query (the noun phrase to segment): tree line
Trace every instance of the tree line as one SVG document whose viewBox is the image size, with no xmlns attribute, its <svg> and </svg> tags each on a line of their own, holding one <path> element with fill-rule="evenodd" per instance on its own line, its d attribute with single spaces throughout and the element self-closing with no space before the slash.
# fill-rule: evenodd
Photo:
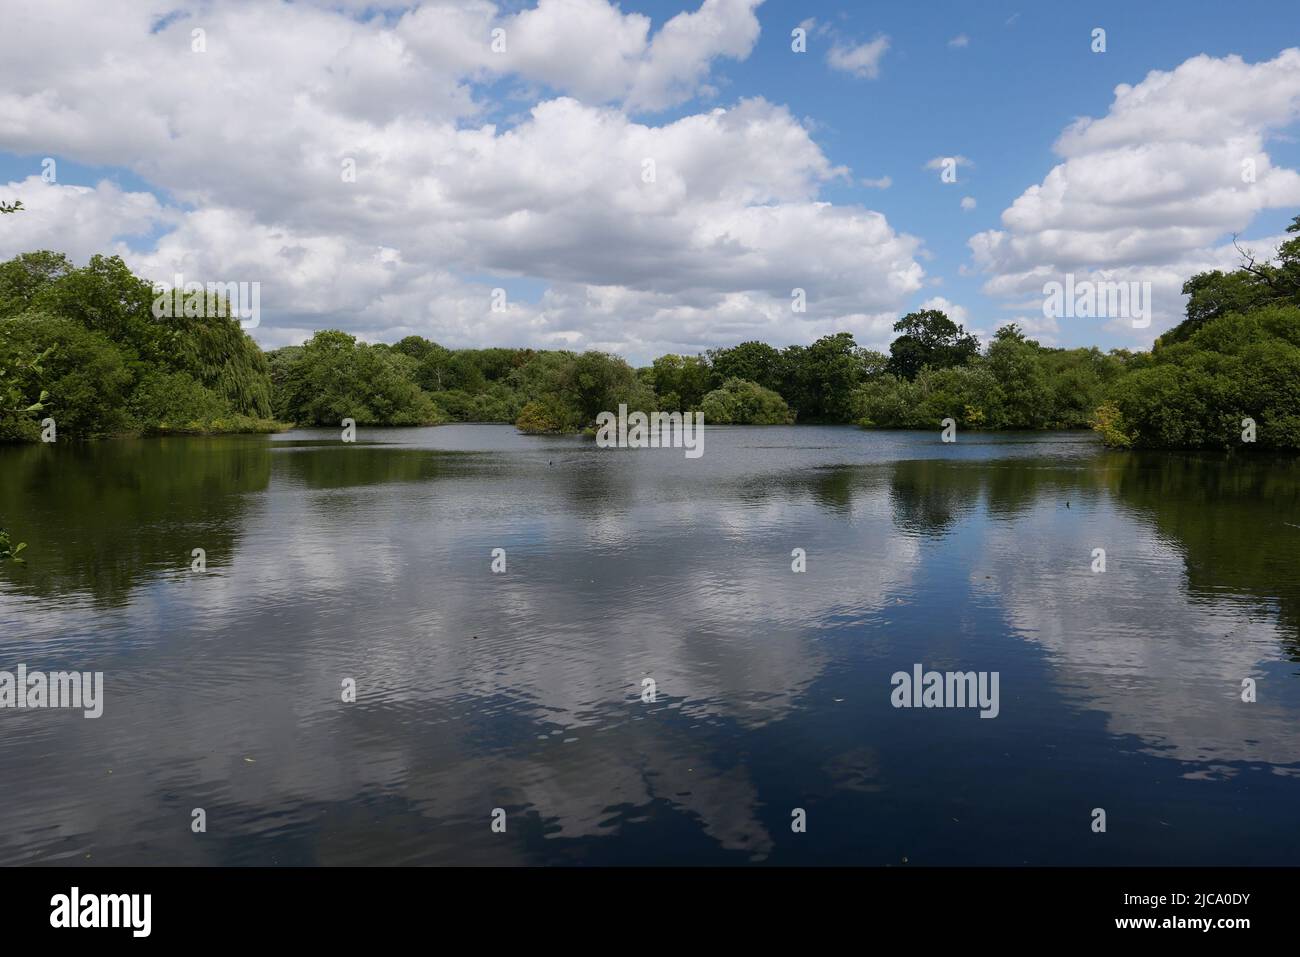
<svg viewBox="0 0 1300 957">
<path fill-rule="evenodd" d="M 1288 240 L 1264 263 L 1245 253 L 1241 269 L 1198 274 L 1186 282 L 1187 319 L 1157 340 L 1152 351 L 1047 348 L 1011 324 L 998 329 L 986 346 L 940 310 L 922 310 L 900 318 L 888 354 L 860 347 L 847 331 L 779 349 L 756 340 L 695 355 L 663 355 L 641 369 L 607 353 L 515 348 L 451 349 L 419 336 L 373 345 L 339 330 L 320 331 L 304 344 L 262 352 L 221 302 L 216 315 L 200 319 L 178 302 L 167 319 L 155 318 L 153 285 L 133 275 L 119 257 L 94 256 L 84 268 L 49 250 L 24 254 L 0 265 L 0 441 L 37 441 L 44 416 L 56 419 L 60 437 L 85 438 L 119 434 L 263 432 L 298 425 L 338 426 L 344 417 L 363 425 L 429 425 L 451 422 L 508 422 L 529 433 L 571 433 L 591 428 L 598 413 L 624 405 L 645 411 L 700 411 L 710 424 L 852 423 L 871 428 L 935 429 L 947 417 L 970 429 L 1096 429 L 1107 444 L 1120 447 L 1205 448 L 1238 446 L 1250 418 L 1257 447 L 1300 449 L 1300 219 L 1296 216 Z"/>
</svg>

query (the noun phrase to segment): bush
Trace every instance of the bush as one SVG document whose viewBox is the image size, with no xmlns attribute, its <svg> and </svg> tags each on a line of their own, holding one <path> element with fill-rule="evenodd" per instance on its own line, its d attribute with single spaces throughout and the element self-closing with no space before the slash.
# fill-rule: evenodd
<svg viewBox="0 0 1300 957">
<path fill-rule="evenodd" d="M 938 369 L 924 368 L 912 382 L 890 374 L 878 375 L 859 388 L 854 395 L 854 405 L 859 424 L 865 427 L 924 429 L 938 428 L 943 418 L 953 417 L 967 427 L 1007 427 L 1001 390 L 993 373 L 981 361 L 967 365 Z"/>
<path fill-rule="evenodd" d="M 144 376 L 131 396 L 129 412 L 133 427 L 142 431 L 153 431 L 168 422 L 208 421 L 230 415 L 231 411 L 225 402 L 187 373 L 152 371 Z"/>
<path fill-rule="evenodd" d="M 578 426 L 569 423 L 566 419 L 564 410 L 541 400 L 535 400 L 525 404 L 518 415 L 515 424 L 520 431 L 531 434 L 555 434 L 577 430 Z"/>
<path fill-rule="evenodd" d="M 439 407 L 454 421 L 471 422 L 514 422 L 519 415 L 522 405 L 517 395 L 504 385 L 495 383 L 488 386 L 485 393 L 473 394 L 460 390 L 451 390 L 433 393 L 431 397 Z"/>
<path fill-rule="evenodd" d="M 751 381 L 731 377 L 725 381 L 721 387 L 706 394 L 699 405 L 705 422 L 719 424 L 757 425 L 788 424 L 794 422 L 794 415 L 783 398 L 778 394 Z"/>
<path fill-rule="evenodd" d="M 1121 429 L 1122 415 L 1118 406 L 1113 402 L 1107 401 L 1096 409 L 1092 421 L 1092 429 L 1099 433 L 1106 445 L 1116 448 L 1129 448 L 1134 440 Z"/>
</svg>

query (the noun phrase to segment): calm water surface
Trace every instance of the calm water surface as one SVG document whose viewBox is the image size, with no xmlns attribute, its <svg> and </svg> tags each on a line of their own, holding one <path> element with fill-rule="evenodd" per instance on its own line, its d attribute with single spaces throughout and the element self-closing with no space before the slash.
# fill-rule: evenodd
<svg viewBox="0 0 1300 957">
<path fill-rule="evenodd" d="M 0 670 L 103 670 L 107 703 L 98 721 L 68 711 L 0 709 L 0 864 L 850 863 L 873 864 L 1300 864 L 1300 466 L 1294 459 L 1107 453 L 1085 434 L 963 435 L 951 446 L 929 433 L 869 433 L 850 428 L 708 428 L 703 458 L 688 461 L 679 450 L 605 450 L 584 439 L 523 437 L 506 425 L 363 431 L 357 445 L 342 445 L 337 431 L 298 431 L 273 437 L 175 438 L 0 449 L 0 518 L 28 548 L 26 565 L 0 568 Z M 989 721 L 973 710 L 892 708 L 890 674 L 913 667 L 1000 672 L 1000 715 Z M 808 833 L 791 833 L 791 809 L 806 809 Z M 206 549 L 208 572 L 190 572 L 191 549 Z M 807 550 L 807 573 L 791 573 L 791 549 Z M 191 809 L 206 810 L 208 833 L 191 833 Z M 491 573 L 492 549 L 507 549 L 507 572 Z M 508 812 L 506 834 L 489 829 L 494 807 Z M 1090 830 L 1095 807 L 1107 809 L 1107 833 Z M 1091 572 L 1093 548 L 1107 550 L 1106 573 Z M 343 679 L 356 679 L 357 702 L 340 701 Z M 1242 679 L 1256 680 L 1258 701 L 1241 701 Z M 640 700 L 645 677 L 656 681 L 657 701 Z"/>
</svg>

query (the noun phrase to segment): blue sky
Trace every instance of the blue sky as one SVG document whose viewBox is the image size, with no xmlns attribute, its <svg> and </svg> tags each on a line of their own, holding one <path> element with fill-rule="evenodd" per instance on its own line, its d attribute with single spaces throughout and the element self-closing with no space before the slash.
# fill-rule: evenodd
<svg viewBox="0 0 1300 957">
<path fill-rule="evenodd" d="M 1212 265 L 1231 233 L 1274 238 L 1299 210 L 1291 171 L 1300 166 L 1293 67 L 1234 73 L 1226 58 L 1237 54 L 1248 67 L 1275 61 L 1300 33 L 1298 7 L 1284 2 L 1169 2 L 849 4 L 707 0 L 719 48 L 701 57 L 632 50 L 618 68 L 585 77 L 576 61 L 599 58 L 599 35 L 568 26 L 588 16 L 593 29 L 645 13 L 652 41 L 670 19 L 701 4 L 543 0 L 550 26 L 519 66 L 499 71 L 462 49 L 496 23 L 518 32 L 514 14 L 537 12 L 537 3 L 504 3 L 469 26 L 450 12 L 377 11 L 353 4 L 230 3 L 174 3 L 146 15 L 129 5 L 54 3 L 17 28 L 28 57 L 80 28 L 90 46 L 78 67 L 10 76 L 12 120 L 0 122 L 0 180 L 34 212 L 25 223 L 9 216 L 0 254 L 74 235 L 72 257 L 117 250 L 151 278 L 183 268 L 240 280 L 265 268 L 271 309 L 258 339 L 275 346 L 331 324 L 377 339 L 417 331 L 453 345 L 508 343 L 608 348 L 640 361 L 669 348 L 686 352 L 742 337 L 806 341 L 842 325 L 873 346 L 887 344 L 889 320 L 938 296 L 985 336 L 1001 321 L 1035 314 L 1032 292 L 1045 272 L 1107 269 L 1154 281 L 1161 298 L 1154 328 L 1137 332 L 1083 320 L 1035 331 L 1057 345 L 1145 346 L 1182 310 L 1171 278 L 1178 269 Z M 1104 162 L 1114 162 L 1115 189 L 1161 178 L 1169 163 L 1148 162 L 1153 148 L 1172 157 L 1225 147 L 1204 130 L 1113 137 L 1066 173 L 1070 210 L 1023 224 L 1024 249 L 975 262 L 970 238 L 1007 229 L 1002 213 L 1064 161 L 1052 146 L 1077 117 L 1107 118 L 1117 84 L 1140 85 L 1153 70 L 1178 77 L 1168 103 L 1150 105 L 1153 128 L 1180 109 L 1220 111 L 1222 129 L 1258 138 L 1275 172 L 1266 199 L 1225 201 L 1220 222 L 1193 206 L 1206 192 L 1196 169 L 1176 170 L 1186 200 L 1135 196 L 1129 214 L 1085 227 L 1124 256 L 1076 255 L 1088 237 L 1054 248 L 1057 228 L 1073 229 L 1108 198 Z M 756 153 L 785 153 L 792 140 L 782 110 L 817 152 L 760 173 L 757 199 L 734 183 L 653 208 L 664 229 L 606 215 L 627 197 L 603 180 L 567 207 L 512 167 L 573 163 L 565 130 L 611 110 L 621 127 L 592 151 L 636 150 L 644 135 L 753 98 L 766 102 L 762 135 L 719 130 L 716 153 L 739 181 Z M 365 197 L 329 198 L 332 185 L 296 186 L 360 142 L 373 158 Z M 791 247 L 807 251 L 812 316 L 786 318 L 780 310 Z M 834 69 L 826 54 L 883 38 L 888 45 L 869 77 Z M 606 96 L 602 84 L 648 64 L 690 91 L 668 103 L 659 81 Z M 868 235 L 870 214 L 883 213 L 889 229 L 877 258 L 858 266 L 842 247 Z M 519 148 L 520 133 L 536 141 L 474 180 L 483 125 L 492 123 L 495 154 Z M 505 287 L 513 304 L 509 322 L 477 312 L 482 292 Z M 58 160 L 58 203 L 31 182 L 45 155 Z M 854 221 L 838 235 L 805 207 L 825 202 Z M 947 185 L 926 162 L 955 154 L 971 159 Z M 532 111 L 565 96 L 577 111 L 542 125 Z M 1140 257 L 1146 201 L 1163 259 Z M 499 236 L 494 221 L 539 224 L 542 239 Z M 293 126 L 320 122 L 322 146 L 310 155 Z M 203 23 L 213 48 L 199 59 L 187 48 L 191 28 Z M 673 138 L 674 168 L 693 169 L 686 135 Z M 791 52 L 791 29 L 810 20 L 807 54 Z M 91 198 L 67 189 L 106 182 L 118 192 Z M 348 32 L 369 46 L 352 58 L 337 53 Z M 145 54 L 159 69 L 133 74 L 120 64 Z M 643 264 L 625 271 L 615 261 L 622 242 Z M 779 223 L 758 226 L 759 207 L 781 206 Z M 1096 26 L 1106 29 L 1106 53 L 1089 49 Z M 1220 79 L 1235 89 L 1222 103 L 1208 93 Z M 263 268 L 256 250 L 293 253 Z M 86 90 L 114 91 L 99 104 L 85 104 Z M 452 89 L 473 107 L 442 105 Z M 714 221 L 737 223 L 701 242 Z M 679 258 L 662 250 L 701 240 Z M 393 118 L 405 115 L 413 127 L 394 134 Z M 925 278 L 908 280 L 906 262 L 917 263 Z M 824 279 L 812 273 L 835 246 Z M 388 262 L 356 273 L 357 261 Z M 888 189 L 862 185 L 887 176 Z M 1258 99 L 1277 104 L 1256 116 Z M 387 54 L 408 64 L 389 70 Z M 798 228 L 788 249 L 780 235 Z M 315 293 L 323 276 L 332 295 Z"/>
</svg>

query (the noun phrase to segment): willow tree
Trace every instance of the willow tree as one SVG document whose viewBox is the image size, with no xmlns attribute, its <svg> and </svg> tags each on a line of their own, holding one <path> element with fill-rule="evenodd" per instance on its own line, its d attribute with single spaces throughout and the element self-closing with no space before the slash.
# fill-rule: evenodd
<svg viewBox="0 0 1300 957">
<path fill-rule="evenodd" d="M 153 319 L 166 345 L 164 363 L 171 371 L 187 373 L 228 403 L 233 412 L 257 418 L 271 418 L 270 367 L 265 355 L 234 317 L 228 302 L 223 298 L 196 292 L 187 293 L 169 292 L 161 295 L 173 297 L 171 316 Z"/>
</svg>

